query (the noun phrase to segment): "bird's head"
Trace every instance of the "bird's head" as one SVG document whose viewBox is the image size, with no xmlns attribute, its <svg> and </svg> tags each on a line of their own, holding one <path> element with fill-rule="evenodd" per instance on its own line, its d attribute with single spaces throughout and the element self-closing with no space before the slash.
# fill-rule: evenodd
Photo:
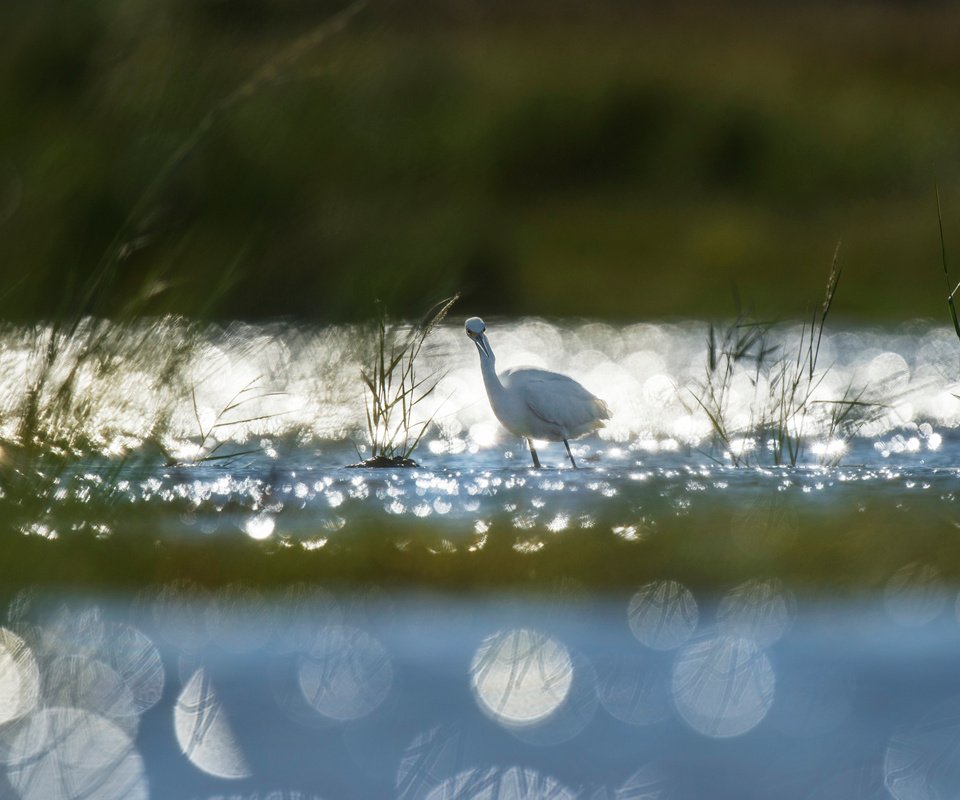
<svg viewBox="0 0 960 800">
<path fill-rule="evenodd" d="M 465 321 L 465 331 L 468 336 L 475 344 L 483 356 L 491 357 L 491 353 L 486 340 L 485 333 L 486 328 L 484 322 L 479 317 L 471 317 Z"/>
</svg>

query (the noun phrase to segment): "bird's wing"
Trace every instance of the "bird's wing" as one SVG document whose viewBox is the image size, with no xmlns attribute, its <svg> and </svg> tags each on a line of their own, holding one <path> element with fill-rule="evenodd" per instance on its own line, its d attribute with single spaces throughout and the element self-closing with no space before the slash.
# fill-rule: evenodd
<svg viewBox="0 0 960 800">
<path fill-rule="evenodd" d="M 564 375 L 536 368 L 513 368 L 504 371 L 500 376 L 504 385 L 519 392 L 531 412 L 539 418 L 568 431 L 572 434 L 586 426 L 596 426 L 601 420 L 610 418 L 610 410 L 606 403 L 595 396 L 578 382 Z"/>
</svg>

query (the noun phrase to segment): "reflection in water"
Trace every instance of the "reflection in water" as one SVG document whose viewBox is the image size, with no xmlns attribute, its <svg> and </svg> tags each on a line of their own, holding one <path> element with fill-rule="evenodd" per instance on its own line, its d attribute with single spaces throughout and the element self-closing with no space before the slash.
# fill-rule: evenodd
<svg viewBox="0 0 960 800">
<path fill-rule="evenodd" d="M 393 669 L 386 651 L 378 641 L 360 629 L 346 626 L 331 626 L 320 630 L 310 650 L 300 658 L 298 671 L 301 690 L 310 705 L 323 716 L 341 721 L 358 719 L 371 713 L 385 700 L 391 689 L 393 681 Z"/>
<path fill-rule="evenodd" d="M 573 739 L 580 735 L 592 721 L 599 705 L 597 690 L 597 677 L 593 665 L 581 654 L 575 651 L 570 653 L 573 678 L 566 697 L 555 712 L 548 715 L 535 724 L 511 725 L 506 727 L 514 736 L 522 741 L 539 746 L 553 746 Z"/>
<path fill-rule="evenodd" d="M 224 709 L 205 670 L 201 668 L 187 681 L 178 698 L 174 711 L 174 727 L 177 740 L 184 755 L 199 769 L 213 776 L 230 779 L 244 778 L 250 776 L 250 770 Z"/>
<path fill-rule="evenodd" d="M 100 800 L 146 800 L 149 796 L 143 761 L 129 736 L 112 723 L 93 713 L 79 709 L 52 707 L 33 713 L 20 727 L 10 748 L 7 776 L 21 800 L 87 800 L 94 797 Z"/>
<path fill-rule="evenodd" d="M 40 690 L 40 676 L 38 667 L 32 651 L 21 638 L 8 629 L 0 627 L 0 727 L 19 719 L 31 711 L 38 701 Z"/>
<path fill-rule="evenodd" d="M 896 571 L 887 581 L 884 594 L 886 610 L 893 621 L 904 626 L 920 626 L 929 623 L 943 611 L 947 602 L 947 592 L 938 569 L 930 564 L 914 562 L 905 565 Z"/>
<path fill-rule="evenodd" d="M 53 613 L 45 613 L 36 605 L 34 595 L 20 592 L 10 606 L 9 622 L 17 627 L 20 635 L 0 627 L 0 764 L 7 764 L 7 778 L 21 798 L 51 798 L 58 799 L 146 797 L 143 763 L 134 746 L 141 715 L 160 701 L 165 676 L 158 651 L 146 635 L 127 623 L 107 618 L 97 605 L 76 610 L 64 605 Z M 0 797 L 5 788 L 0 780 Z"/>
<path fill-rule="evenodd" d="M 750 639 L 764 649 L 781 638 L 786 632 L 791 624 L 794 611 L 794 598 L 778 579 L 751 580 L 738 585 L 721 599 L 716 613 L 719 630 L 726 635 Z"/>
<path fill-rule="evenodd" d="M 269 624 L 272 630 L 271 649 L 278 654 L 294 653 L 309 650 L 315 641 L 318 629 L 341 624 L 342 614 L 338 601 L 331 592 L 319 586 L 302 583 L 297 583 L 285 587 L 273 609 Z"/>
<path fill-rule="evenodd" d="M 185 581 L 175 581 L 158 589 L 153 597 L 149 597 L 146 601 L 151 610 L 156 628 L 162 637 L 170 644 L 184 651 L 194 651 L 200 649 L 206 642 L 206 629 L 204 616 L 207 598 L 207 592 L 201 586 Z"/>
<path fill-rule="evenodd" d="M 426 796 L 426 800 L 574 800 L 577 794 L 549 777 L 545 777 L 534 770 L 515 767 L 504 769 L 494 767 L 467 770 L 446 781 L 434 789 Z"/>
<path fill-rule="evenodd" d="M 697 604 L 691 592 L 676 580 L 650 582 L 640 588 L 629 601 L 628 616 L 630 629 L 639 641 L 651 648 L 659 650 L 669 650 L 678 647 L 690 638 L 697 626 L 699 615 Z"/>
<path fill-rule="evenodd" d="M 662 721 L 668 717 L 672 710 L 670 702 L 670 666 L 665 660 L 656 658 L 654 654 L 629 652 L 616 656 L 608 656 L 596 662 L 598 677 L 598 696 L 606 711 L 617 719 L 631 725 L 649 725 Z"/>
<path fill-rule="evenodd" d="M 612 793 L 612 800 L 672 800 L 675 796 L 673 784 L 660 764 L 652 763 L 643 766 L 628 777 L 625 782 Z"/>
<path fill-rule="evenodd" d="M 158 703 L 163 693 L 165 674 L 159 651 L 151 640 L 140 630 L 130 625 L 120 622 L 111 622 L 101 650 L 105 657 L 105 661 L 114 669 L 130 692 L 135 713 L 142 714 Z"/>
<path fill-rule="evenodd" d="M 147 636 L 129 624 L 105 618 L 100 607 L 92 606 L 78 611 L 65 607 L 40 626 L 20 620 L 26 634 L 33 643 L 39 664 L 43 701 L 46 705 L 86 709 L 108 718 L 132 737 L 136 735 L 140 716 L 158 702 L 162 694 L 165 676 L 158 650 Z"/>
<path fill-rule="evenodd" d="M 887 748 L 883 767 L 885 784 L 890 793 L 898 800 L 937 800 L 960 796 L 960 760 L 955 756 L 960 748 L 960 697 L 954 697 L 932 709 L 913 725 L 902 730 L 892 737 Z"/>
<path fill-rule="evenodd" d="M 780 669 L 777 674 L 776 702 L 770 714 L 769 721 L 771 726 L 792 737 L 800 739 L 810 739 L 826 735 L 846 723 L 853 712 L 856 688 L 856 676 L 847 666 L 819 664 L 815 667 L 792 665 Z"/>
<path fill-rule="evenodd" d="M 205 594 L 185 585 L 206 640 L 187 635 L 157 647 L 151 637 L 159 629 L 181 631 L 171 620 L 172 596 L 151 590 L 126 607 L 15 599 L 0 635 L 0 798 L 15 800 L 90 800 L 159 797 L 302 800 L 317 798 L 588 798 L 592 800 L 685 800 L 702 797 L 775 796 L 791 800 L 873 800 L 880 797 L 878 774 L 896 800 L 938 800 L 960 794 L 960 771 L 953 756 L 960 748 L 960 699 L 951 699 L 960 656 L 956 619 L 944 614 L 921 628 L 902 627 L 881 612 L 888 598 L 878 596 L 866 614 L 860 607 L 834 608 L 829 624 L 774 581 L 745 581 L 716 603 L 716 624 L 670 652 L 641 645 L 623 623 L 622 599 L 599 600 L 576 582 L 560 582 L 550 599 L 493 604 L 451 596 L 411 597 L 373 588 L 359 595 L 299 584 L 269 595 L 235 586 Z M 164 690 L 165 666 L 179 663 L 184 677 L 178 691 Z M 251 627 L 255 647 L 223 646 Z M 769 643 L 769 652 L 752 639 L 728 633 L 750 631 Z M 918 720 L 915 709 L 923 704 L 934 709 Z"/>
<path fill-rule="evenodd" d="M 501 724 L 518 726 L 536 724 L 555 712 L 566 699 L 573 682 L 573 664 L 565 646 L 555 639 L 527 629 L 515 629 L 498 632 L 486 638 L 474 655 L 470 669 L 471 684 L 481 708 Z"/>
<path fill-rule="evenodd" d="M 212 643 L 226 651 L 235 654 L 248 653 L 265 646 L 270 636 L 270 613 L 266 602 L 259 592 L 249 586 L 231 584 L 220 588 L 211 594 L 207 603 L 204 616 L 207 643 Z"/>
<path fill-rule="evenodd" d="M 68 655 L 55 658 L 45 665 L 44 695 L 46 702 L 52 705 L 86 709 L 110 719 L 133 738 L 136 734 L 139 719 L 132 692 L 116 671 L 101 661 L 78 655 Z"/>
<path fill-rule="evenodd" d="M 680 714 L 695 730 L 708 736 L 722 738 L 742 735 L 757 726 L 767 714 L 774 700 L 775 678 L 773 669 L 766 655 L 749 639 L 718 636 L 691 643 L 678 653 L 673 669 L 672 688 L 675 705 Z"/>
<path fill-rule="evenodd" d="M 404 751 L 397 771 L 396 786 L 398 800 L 421 800 L 446 779 L 462 771 L 470 756 L 465 747 L 464 739 L 458 727 L 449 726 L 436 726 L 417 735 Z"/>
</svg>

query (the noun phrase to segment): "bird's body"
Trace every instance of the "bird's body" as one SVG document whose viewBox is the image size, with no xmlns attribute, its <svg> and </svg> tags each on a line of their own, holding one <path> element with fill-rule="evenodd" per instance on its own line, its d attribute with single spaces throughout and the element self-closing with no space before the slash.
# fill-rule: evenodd
<svg viewBox="0 0 960 800">
<path fill-rule="evenodd" d="M 493 370 L 484 370 L 485 386 L 495 415 L 506 428 L 516 435 L 541 440 L 554 441 L 575 438 L 596 430 L 609 415 L 606 405 L 577 382 L 566 376 L 545 370 L 521 367 L 508 369 L 497 375 L 499 382 L 487 379 Z"/>
<path fill-rule="evenodd" d="M 466 332 L 478 347 L 485 388 L 494 414 L 504 427 L 512 433 L 527 440 L 534 465 L 540 467 L 539 460 L 531 440 L 563 441 L 575 469 L 576 465 L 567 441 L 598 429 L 610 415 L 609 406 L 576 381 L 564 375 L 542 369 L 521 367 L 508 369 L 498 374 L 495 369 L 495 357 L 485 334 L 485 326 L 480 318 L 472 318 L 466 321 Z"/>
</svg>

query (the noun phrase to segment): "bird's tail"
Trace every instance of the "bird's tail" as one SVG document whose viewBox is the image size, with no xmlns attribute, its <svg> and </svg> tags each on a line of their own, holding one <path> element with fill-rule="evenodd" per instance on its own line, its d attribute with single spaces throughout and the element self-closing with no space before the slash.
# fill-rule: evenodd
<svg viewBox="0 0 960 800">
<path fill-rule="evenodd" d="M 603 420 L 612 418 L 612 413 L 607 403 L 603 400 L 599 398 L 594 398 L 597 416 L 598 419 Z"/>
</svg>

